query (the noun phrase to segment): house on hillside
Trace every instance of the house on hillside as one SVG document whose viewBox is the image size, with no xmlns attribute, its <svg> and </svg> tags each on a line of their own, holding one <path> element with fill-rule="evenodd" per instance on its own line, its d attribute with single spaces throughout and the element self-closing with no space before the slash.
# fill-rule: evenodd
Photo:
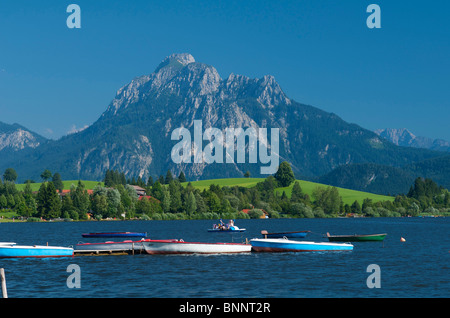
<svg viewBox="0 0 450 318">
<path fill-rule="evenodd" d="M 259 218 L 263 219 L 265 219 L 269 218 L 269 216 L 268 212 L 262 209 L 256 209 L 254 210 L 259 210 L 263 212 L 263 215 Z M 244 214 L 249 214 L 250 211 L 254 209 L 244 209 L 240 212 L 246 213 Z"/>
<path fill-rule="evenodd" d="M 138 200 L 140 201 L 144 199 L 144 198 L 148 200 L 152 200 L 157 202 L 161 202 L 159 200 L 151 196 L 145 195 L 147 196 L 139 196 Z"/>
<path fill-rule="evenodd" d="M 63 190 L 61 191 L 63 192 L 59 192 L 57 189 L 57 192 L 61 195 L 59 196 L 63 197 L 68 194 L 70 194 L 70 191 L 72 190 L 65 189 Z M 89 195 L 92 195 L 93 194 L 93 190 L 89 189 L 86 190 Z"/>
<path fill-rule="evenodd" d="M 136 185 L 129 185 L 134 188 L 136 192 L 139 197 L 146 196 L 146 190 L 143 188 Z"/>
</svg>

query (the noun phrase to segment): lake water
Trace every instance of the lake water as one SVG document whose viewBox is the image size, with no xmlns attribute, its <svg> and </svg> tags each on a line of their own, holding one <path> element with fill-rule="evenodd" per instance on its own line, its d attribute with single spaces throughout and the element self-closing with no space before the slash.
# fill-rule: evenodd
<svg viewBox="0 0 450 318">
<path fill-rule="evenodd" d="M 71 258 L 25 259 L 0 259 L 0 268 L 5 268 L 8 293 L 9 298 L 88 298 L 92 297 L 113 298 L 160 298 L 275 298 L 396 297 L 450 298 L 450 218 L 356 218 L 352 219 L 301 219 L 237 220 L 235 225 L 248 230 L 242 234 L 214 233 L 207 232 L 214 222 L 209 220 L 185 221 L 137 221 L 34 223 L 0 223 L 0 242 L 15 242 L 19 244 L 66 246 L 102 240 L 81 238 L 81 233 L 108 231 L 131 231 L 148 232 L 149 237 L 155 239 L 181 238 L 186 241 L 217 242 L 236 242 L 261 236 L 260 230 L 277 231 L 311 230 L 306 239 L 313 241 L 324 241 L 323 234 L 354 234 L 389 233 L 384 242 L 355 242 L 353 252 L 291 253 L 254 253 L 230 255 L 128 255 L 106 256 L 78 256 Z M 81 288 L 68 288 L 66 282 L 69 275 L 66 268 L 71 264 L 77 264 L 81 270 Z M 380 288 L 368 288 L 367 281 L 372 272 L 366 272 L 371 263 L 380 267 Z M 399 242 L 402 236 L 407 242 Z"/>
</svg>

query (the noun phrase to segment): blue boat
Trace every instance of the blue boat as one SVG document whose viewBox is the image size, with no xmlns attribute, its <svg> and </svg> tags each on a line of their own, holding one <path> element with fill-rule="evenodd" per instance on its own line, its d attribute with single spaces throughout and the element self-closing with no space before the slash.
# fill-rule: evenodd
<svg viewBox="0 0 450 318">
<path fill-rule="evenodd" d="M 32 246 L 16 245 L 16 243 L 8 242 L 6 243 L 0 243 L 0 258 L 24 258 L 31 257 L 36 258 L 59 257 L 72 257 L 74 252 L 73 253 L 73 248 L 52 246 L 44 246 L 34 245 Z"/>
<path fill-rule="evenodd" d="M 83 232 L 82 237 L 87 238 L 104 238 L 123 237 L 147 237 L 147 233 L 135 232 L 99 232 L 97 233 L 84 233 Z"/>
<path fill-rule="evenodd" d="M 252 247 L 252 251 L 257 252 L 314 252 L 321 251 L 319 252 L 330 251 L 349 251 L 353 250 L 353 245 L 348 243 L 337 243 L 321 242 L 299 241 L 292 240 L 286 239 L 274 238 L 276 239 L 251 239 L 250 243 Z"/>
<path fill-rule="evenodd" d="M 285 238 L 283 237 L 290 238 L 305 238 L 310 231 L 303 231 L 285 232 L 273 233 L 269 233 L 265 230 L 264 230 L 260 232 L 262 234 L 264 238 Z"/>
</svg>

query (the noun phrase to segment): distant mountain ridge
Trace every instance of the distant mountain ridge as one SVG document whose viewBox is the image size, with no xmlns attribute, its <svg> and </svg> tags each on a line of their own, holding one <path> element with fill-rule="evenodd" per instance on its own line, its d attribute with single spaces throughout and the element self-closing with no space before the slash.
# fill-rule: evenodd
<svg viewBox="0 0 450 318">
<path fill-rule="evenodd" d="M 434 139 L 426 137 L 416 136 L 410 131 L 405 128 L 398 129 L 388 128 L 386 129 L 381 129 L 375 130 L 375 133 L 384 138 L 390 141 L 396 145 L 408 147 L 422 148 L 440 151 L 450 152 L 450 142 L 440 139 Z"/>
<path fill-rule="evenodd" d="M 47 141 L 47 139 L 39 135 L 16 123 L 11 125 L 1 122 L 0 123 L 0 153 L 8 151 L 11 152 L 15 152 L 29 148 L 36 148 Z"/>
<path fill-rule="evenodd" d="M 400 167 L 442 156 L 441 152 L 409 147 L 400 147 L 370 131 L 355 124 L 349 124 L 336 115 L 311 106 L 299 103 L 287 97 L 273 76 L 269 75 L 253 79 L 243 75 L 231 74 L 223 80 L 214 67 L 197 61 L 188 53 L 169 55 L 158 65 L 153 73 L 136 77 L 128 84 L 118 89 L 114 98 L 97 121 L 82 131 L 68 135 L 56 141 L 43 142 L 35 148 L 29 147 L 11 156 L 0 156 L 0 172 L 11 166 L 19 173 L 19 179 L 38 179 L 44 168 L 60 173 L 64 179 L 102 180 L 107 169 L 116 169 L 125 173 L 127 177 L 155 177 L 166 173 L 170 169 L 176 176 L 183 170 L 188 180 L 233 177 L 242 177 L 247 170 L 254 177 L 266 177 L 260 174 L 260 164 L 242 163 L 189 163 L 175 164 L 171 158 L 171 150 L 177 142 L 170 139 L 174 128 L 184 127 L 192 132 L 195 120 L 202 120 L 203 128 L 214 127 L 223 131 L 227 128 L 279 128 L 280 138 L 279 153 L 281 161 L 289 161 L 298 178 L 313 179 L 325 175 L 342 166 L 357 164 L 369 164 Z M 450 174 L 442 177 L 450 179 Z"/>
<path fill-rule="evenodd" d="M 371 163 L 364 163 L 343 165 L 326 174 L 314 179 L 314 181 L 335 186 L 357 190 L 386 195 L 407 194 L 416 177 L 429 178 L 445 188 L 450 189 L 450 155 L 427 159 L 409 164 L 402 167 L 395 167 Z"/>
<path fill-rule="evenodd" d="M 399 167 L 395 167 L 370 163 L 351 164 L 341 166 L 330 172 L 315 179 L 316 181 L 341 187 L 381 194 L 405 194 L 409 191 L 409 187 L 417 177 L 431 178 L 440 185 L 450 189 L 450 155 L 443 154 L 440 156 L 412 163 Z M 429 149 L 439 151 L 450 152 L 450 143 L 441 139 L 433 139 L 425 137 L 416 136 L 409 130 L 405 128 L 397 129 L 388 128 L 375 130 L 376 134 L 398 146 Z"/>
</svg>

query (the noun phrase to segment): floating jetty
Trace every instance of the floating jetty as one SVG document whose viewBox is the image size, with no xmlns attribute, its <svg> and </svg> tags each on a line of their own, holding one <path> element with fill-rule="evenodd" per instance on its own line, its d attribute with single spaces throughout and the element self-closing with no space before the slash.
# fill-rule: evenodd
<svg viewBox="0 0 450 318">
<path fill-rule="evenodd" d="M 81 243 L 77 244 L 74 248 L 74 255 L 127 255 L 125 254 L 131 255 L 145 253 L 145 251 L 142 242 L 149 239 L 142 239 L 137 241 L 127 240 L 120 242 L 112 242 L 112 241 L 96 243 Z"/>
<path fill-rule="evenodd" d="M 143 254 L 141 250 L 137 251 L 123 250 L 124 251 L 114 250 L 109 250 L 111 251 L 103 250 L 74 250 L 74 256 L 97 256 L 118 255 L 126 255 Z"/>
</svg>

